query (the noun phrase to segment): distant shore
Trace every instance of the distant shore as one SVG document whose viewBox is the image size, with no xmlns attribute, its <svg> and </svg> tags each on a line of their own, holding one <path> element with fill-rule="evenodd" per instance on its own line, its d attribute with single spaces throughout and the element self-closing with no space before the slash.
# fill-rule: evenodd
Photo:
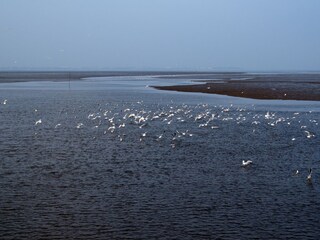
<svg viewBox="0 0 320 240">
<path fill-rule="evenodd" d="M 270 88 L 264 83 L 255 83 L 254 86 L 244 83 L 236 83 L 238 84 L 230 83 L 217 84 L 213 83 L 208 83 L 199 85 L 159 86 L 154 86 L 154 88 L 161 90 L 166 90 L 186 92 L 195 92 L 224 95 L 237 97 L 257 99 L 274 100 L 295 100 L 316 101 L 320 101 L 320 95 L 319 90 L 305 89 L 304 86 L 297 86 L 293 89 L 292 87 L 284 89 Z"/>
<path fill-rule="evenodd" d="M 36 72 L 26 71 L 5 71 L 0 72 L 0 83 L 24 82 L 31 81 L 68 81 L 79 80 L 91 77 L 106 77 L 129 76 L 156 76 L 157 78 L 176 79 L 184 79 L 188 81 L 194 82 L 194 84 L 166 86 L 151 86 L 156 89 L 163 90 L 190 92 L 198 92 L 212 94 L 218 94 L 238 97 L 258 99 L 281 100 L 299 100 L 320 101 L 320 74 L 316 73 L 304 74 L 300 73 L 282 74 L 261 74 L 257 73 L 253 74 L 238 72 L 190 72 L 136 71 L 57 71 Z"/>
<path fill-rule="evenodd" d="M 229 75 L 223 76 L 219 76 L 220 79 L 210 80 L 211 79 L 201 80 L 192 80 L 198 84 L 186 85 L 164 86 L 153 86 L 155 89 L 164 90 L 188 92 L 198 92 L 212 94 L 217 94 L 237 97 L 257 99 L 274 100 L 295 100 L 316 101 L 320 101 L 320 74 L 249 74 L 242 74 L 240 79 L 238 75 L 236 76 L 237 80 L 232 80 Z"/>
<path fill-rule="evenodd" d="M 96 77 L 109 77 L 132 76 L 147 76 L 152 75 L 157 76 L 180 75 L 202 75 L 208 73 L 198 72 L 186 72 L 166 71 L 168 72 L 162 71 L 0 71 L 0 83 L 20 82 L 37 81 L 59 81 L 76 80 L 80 80 L 85 78 Z"/>
</svg>

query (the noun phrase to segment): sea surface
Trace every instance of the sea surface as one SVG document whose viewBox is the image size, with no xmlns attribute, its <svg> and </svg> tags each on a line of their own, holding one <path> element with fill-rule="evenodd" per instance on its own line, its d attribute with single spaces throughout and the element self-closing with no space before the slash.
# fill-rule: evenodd
<svg viewBox="0 0 320 240">
<path fill-rule="evenodd" d="M 320 125 L 320 102 L 292 101 L 265 101 L 206 94 L 159 91 L 148 86 L 154 85 L 183 84 L 189 83 L 186 79 L 154 78 L 150 76 L 91 78 L 81 81 L 63 82 L 45 82 L 3 83 L 0 87 L 0 239 L 320 239 Z M 254 163 L 246 168 L 241 166 L 243 160 L 250 160 Z M 310 167 L 313 171 L 311 183 L 306 180 Z"/>
</svg>

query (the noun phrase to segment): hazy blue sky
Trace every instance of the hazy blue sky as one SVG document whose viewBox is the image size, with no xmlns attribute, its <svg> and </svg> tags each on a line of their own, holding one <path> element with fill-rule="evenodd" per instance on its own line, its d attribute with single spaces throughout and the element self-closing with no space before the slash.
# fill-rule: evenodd
<svg viewBox="0 0 320 240">
<path fill-rule="evenodd" d="M 35 68 L 42 69 L 64 68 L 107 69 L 143 69 L 230 70 L 258 70 L 262 71 L 283 70 L 320 70 L 320 0 L 59 0 L 0 0 L 0 69 L 12 68 L 17 69 Z"/>
</svg>

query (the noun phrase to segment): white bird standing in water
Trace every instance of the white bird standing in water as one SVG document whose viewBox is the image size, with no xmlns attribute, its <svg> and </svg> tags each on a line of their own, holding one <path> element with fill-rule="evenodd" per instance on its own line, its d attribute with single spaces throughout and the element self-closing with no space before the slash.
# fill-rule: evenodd
<svg viewBox="0 0 320 240">
<path fill-rule="evenodd" d="M 309 173 L 307 177 L 307 181 L 310 183 L 312 180 L 312 170 L 310 167 L 309 172 Z"/>
<path fill-rule="evenodd" d="M 246 160 L 248 161 L 243 160 L 242 162 L 242 166 L 245 167 L 251 165 L 253 162 L 250 160 Z"/>
</svg>

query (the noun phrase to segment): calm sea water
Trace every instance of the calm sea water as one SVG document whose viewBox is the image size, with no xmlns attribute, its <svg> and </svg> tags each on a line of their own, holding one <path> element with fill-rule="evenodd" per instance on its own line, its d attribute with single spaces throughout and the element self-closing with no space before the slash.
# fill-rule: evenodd
<svg viewBox="0 0 320 240">
<path fill-rule="evenodd" d="M 71 90 L 65 82 L 40 82 L 0 84 L 0 190 L 0 239 L 316 239 L 320 239 L 320 163 L 319 140 L 320 102 L 272 101 L 259 101 L 212 95 L 157 91 L 145 86 L 170 83 L 170 79 L 158 80 L 146 77 L 92 79 L 71 83 Z M 309 167 L 313 169 L 313 180 L 311 184 L 306 181 Z M 247 168 L 240 167 L 242 160 L 252 160 L 253 164 Z M 176 85 L 184 80 L 174 80 Z"/>
</svg>

